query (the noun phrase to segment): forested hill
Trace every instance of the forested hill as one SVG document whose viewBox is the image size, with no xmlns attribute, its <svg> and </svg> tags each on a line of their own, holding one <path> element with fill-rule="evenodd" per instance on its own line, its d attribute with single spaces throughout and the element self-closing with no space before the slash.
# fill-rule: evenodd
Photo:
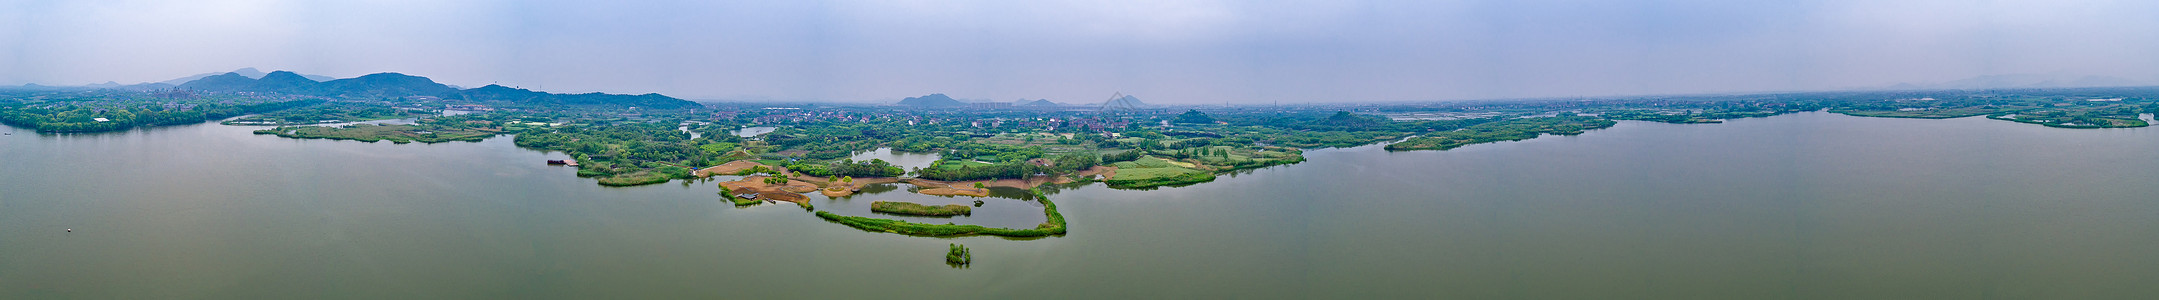
<svg viewBox="0 0 2159 300">
<path fill-rule="evenodd" d="M 446 98 L 476 101 L 504 101 L 522 104 L 576 105 L 613 105 L 660 109 L 674 109 L 695 108 L 703 106 L 698 103 L 653 93 L 634 95 L 594 93 L 572 94 L 558 94 L 492 85 L 460 91 L 455 95 Z"/>
<path fill-rule="evenodd" d="M 256 79 L 236 73 L 228 73 L 201 78 L 178 85 L 182 89 L 221 92 L 248 92 L 350 98 L 373 98 L 419 96 L 430 96 L 446 99 L 479 101 L 484 102 L 499 101 L 514 105 L 549 105 L 618 106 L 660 109 L 678 109 L 702 107 L 698 103 L 653 93 L 633 95 L 595 93 L 573 94 L 556 94 L 494 85 L 462 90 L 421 77 L 397 73 L 380 73 L 351 78 L 319 82 L 289 71 L 275 71 Z"/>
<path fill-rule="evenodd" d="M 277 71 L 265 75 L 260 79 L 253 79 L 237 73 L 228 73 L 206 77 L 181 84 L 177 87 L 183 89 L 222 92 L 247 92 L 336 97 L 365 97 L 446 96 L 453 94 L 458 89 L 435 82 L 428 78 L 394 73 L 380 73 L 351 78 L 318 82 L 288 71 Z"/>
</svg>

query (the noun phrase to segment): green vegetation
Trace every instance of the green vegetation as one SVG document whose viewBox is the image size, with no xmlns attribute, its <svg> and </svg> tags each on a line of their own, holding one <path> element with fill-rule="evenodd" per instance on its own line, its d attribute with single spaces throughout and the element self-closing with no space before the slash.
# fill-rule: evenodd
<svg viewBox="0 0 2159 300">
<path fill-rule="evenodd" d="M 742 143 L 741 139 L 720 132 L 721 126 L 695 126 L 691 131 L 703 132 L 700 137 L 694 138 L 674 123 L 616 122 L 593 122 L 589 124 L 540 127 L 533 127 L 517 132 L 515 143 L 520 147 L 559 151 L 570 154 L 579 161 L 579 176 L 600 177 L 600 185 L 620 186 L 662 183 L 674 179 L 694 178 L 693 171 L 698 168 L 747 157 L 731 147 Z"/>
<path fill-rule="evenodd" d="M 1831 110 L 1831 112 L 1855 116 L 1870 117 L 1899 118 L 1942 119 L 1967 117 L 2002 113 L 2028 109 L 2030 107 L 1980 106 L 1970 106 L 1968 107 L 1934 108 L 1930 107 L 1922 108 L 1902 108 L 1895 110 L 1869 110 L 1841 109 Z"/>
<path fill-rule="evenodd" d="M 1066 173 L 1095 166 L 1100 160 L 1099 156 L 1091 153 L 1068 153 L 1049 158 L 1038 152 L 1005 152 L 1000 162 L 992 163 L 973 160 L 955 160 L 950 158 L 936 162 L 926 168 L 922 168 L 915 171 L 920 177 L 929 179 L 951 181 L 1003 178 L 1024 178 L 1028 176 Z M 957 153 L 951 155 L 966 155 L 966 153 Z M 1006 155 L 1012 153 L 1020 153 L 1020 155 Z"/>
<path fill-rule="evenodd" d="M 1110 187 L 1124 189 L 1140 189 L 1165 186 L 1180 186 L 1213 181 L 1217 177 L 1212 173 L 1182 168 L 1172 167 L 1166 168 L 1135 169 L 1130 172 L 1120 169 L 1114 177 L 1103 181 Z"/>
<path fill-rule="evenodd" d="M 730 198 L 732 203 L 736 206 L 739 207 L 751 206 L 765 203 L 766 201 L 753 198 Z"/>
<path fill-rule="evenodd" d="M 874 201 L 871 206 L 872 212 L 918 216 L 945 217 L 971 214 L 971 208 L 964 205 L 949 205 L 931 206 L 908 202 L 888 201 Z"/>
<path fill-rule="evenodd" d="M 827 177 L 833 176 L 866 177 L 896 177 L 906 174 L 905 170 L 880 159 L 874 159 L 866 161 L 854 161 L 850 159 L 844 159 L 828 163 L 798 163 L 785 166 L 789 170 L 812 176 Z"/>
<path fill-rule="evenodd" d="M 769 176 L 762 179 L 763 183 L 771 185 L 784 185 L 788 183 L 791 179 L 787 175 L 781 174 L 776 174 Z"/>
<path fill-rule="evenodd" d="M 651 184 L 664 183 L 676 178 L 682 178 L 685 176 L 680 176 L 662 171 L 640 171 L 622 174 L 616 174 L 612 176 L 604 177 L 597 180 L 598 184 L 606 186 L 633 186 Z"/>
<path fill-rule="evenodd" d="M 1576 116 L 1559 116 L 1557 117 L 1522 118 L 1481 124 L 1458 130 L 1432 133 L 1385 146 L 1387 150 L 1394 151 L 1417 150 L 1445 150 L 1472 144 L 1506 141 L 1516 141 L 1535 138 L 1543 134 L 1568 135 L 1577 135 L 1589 130 L 1605 128 L 1617 124 L 1613 121 L 1594 117 Z"/>
<path fill-rule="evenodd" d="M 1989 115 L 1987 118 L 2062 128 L 2125 128 L 2150 126 L 2147 122 L 2139 118 L 2139 113 L 2144 110 L 2137 106 L 2122 104 L 2087 104 L 2083 105 L 2061 105 L 2017 111 L 2013 113 Z"/>
<path fill-rule="evenodd" d="M 829 221 L 872 232 L 883 232 L 915 236 L 930 236 L 943 237 L 985 235 L 1012 237 L 1040 237 L 1067 234 L 1066 221 L 1057 210 L 1056 204 L 1036 191 L 1038 201 L 1044 203 L 1044 212 L 1049 220 L 1031 229 L 1019 229 L 995 228 L 976 225 L 932 224 L 915 223 L 896 220 L 838 215 L 830 212 L 819 211 L 814 214 Z"/>
<path fill-rule="evenodd" d="M 754 197 L 750 198 L 746 198 L 740 197 L 729 190 L 723 188 L 718 194 L 724 199 L 731 202 L 738 207 L 745 207 L 764 203 L 764 200 L 755 199 Z"/>
<path fill-rule="evenodd" d="M 320 126 L 295 126 L 279 127 L 254 131 L 255 134 L 269 134 L 287 138 L 347 140 L 366 142 L 388 141 L 400 144 L 415 142 L 434 143 L 457 141 L 467 141 L 476 142 L 495 135 L 496 131 L 486 129 L 429 125 L 391 125 L 356 124 L 336 127 Z"/>
<path fill-rule="evenodd" d="M 222 123 L 228 125 L 296 125 L 353 122 L 433 116 L 438 114 L 429 111 L 394 108 L 385 104 L 353 102 L 331 102 L 325 104 L 294 108 L 233 119 Z"/>
<path fill-rule="evenodd" d="M 967 265 L 971 263 L 971 253 L 965 246 L 954 243 L 955 244 L 950 244 L 948 252 L 945 259 L 948 264 L 957 265 Z"/>
<path fill-rule="evenodd" d="M 1217 122 L 1214 118 L 1196 110 L 1189 110 L 1186 112 L 1179 115 L 1171 121 L 1174 123 L 1189 124 L 1211 124 Z"/>
<path fill-rule="evenodd" d="M 1165 186 L 1179 186 L 1207 182 L 1217 178 L 1213 173 L 1194 169 L 1197 165 L 1189 163 L 1175 162 L 1152 156 L 1148 156 L 1132 161 L 1111 164 L 1118 168 L 1114 176 L 1104 181 L 1109 187 L 1124 189 L 1135 189 Z"/>
<path fill-rule="evenodd" d="M 139 127 L 193 124 L 247 114 L 273 111 L 323 103 L 317 99 L 295 100 L 265 100 L 245 98 L 209 98 L 163 99 L 138 95 L 91 94 L 87 95 L 67 95 L 63 98 L 20 101 L 10 104 L 0 103 L 0 123 L 45 132 L 71 133 L 119 131 Z"/>
</svg>

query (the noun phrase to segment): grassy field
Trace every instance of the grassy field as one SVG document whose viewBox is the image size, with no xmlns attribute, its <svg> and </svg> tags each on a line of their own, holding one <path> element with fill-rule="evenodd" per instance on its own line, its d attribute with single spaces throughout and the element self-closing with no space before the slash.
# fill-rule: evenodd
<svg viewBox="0 0 2159 300">
<path fill-rule="evenodd" d="M 1112 164 L 1117 168 L 1116 175 L 1104 181 L 1109 186 L 1113 188 L 1145 188 L 1163 186 L 1191 184 L 1212 181 L 1216 177 L 1210 172 L 1193 169 L 1194 165 L 1189 163 L 1172 161 L 1150 156 L 1131 161 Z"/>
<path fill-rule="evenodd" d="M 947 160 L 937 166 L 939 168 L 955 170 L 960 169 L 963 167 L 987 167 L 994 166 L 994 164 L 978 161 L 961 159 L 963 160 Z"/>
<path fill-rule="evenodd" d="M 631 173 L 611 176 L 598 179 L 598 184 L 606 186 L 631 186 L 662 183 L 667 182 L 676 177 L 665 173 L 646 171 L 640 171 Z"/>
</svg>

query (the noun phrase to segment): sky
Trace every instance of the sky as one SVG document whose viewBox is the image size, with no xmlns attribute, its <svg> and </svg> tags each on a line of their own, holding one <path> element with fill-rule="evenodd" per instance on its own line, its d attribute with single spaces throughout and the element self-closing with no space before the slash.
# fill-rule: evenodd
<svg viewBox="0 0 2159 300">
<path fill-rule="evenodd" d="M 1629 1 L 1445 1 L 1111 1 L 1011 0 L 865 1 L 170 1 L 0 0 L 0 84 L 79 85 L 106 82 L 139 83 L 249 67 L 342 77 L 381 72 L 407 73 L 466 87 L 497 84 L 557 92 L 660 93 L 688 99 L 723 100 L 887 102 L 932 93 L 987 100 L 1045 99 L 1071 103 L 1099 102 L 1119 91 L 1151 102 L 1184 104 L 1372 102 L 1865 89 L 1904 84 L 1929 85 L 1988 75 L 2036 74 L 2066 78 L 2096 76 L 2159 83 L 2159 1 Z"/>
</svg>

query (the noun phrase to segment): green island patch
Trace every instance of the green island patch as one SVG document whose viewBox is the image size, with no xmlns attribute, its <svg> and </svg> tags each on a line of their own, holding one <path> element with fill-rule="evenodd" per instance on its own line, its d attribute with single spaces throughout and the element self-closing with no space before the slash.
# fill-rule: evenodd
<svg viewBox="0 0 2159 300">
<path fill-rule="evenodd" d="M 427 143 L 437 143 L 457 141 L 465 141 L 476 142 L 495 135 L 496 131 L 474 128 L 467 128 L 427 125 L 396 125 L 355 124 L 343 126 L 287 126 L 253 131 L 257 134 L 269 134 L 287 138 L 347 140 L 366 142 L 388 141 L 399 144 L 416 142 Z"/>
<path fill-rule="evenodd" d="M 1551 117 L 1520 118 L 1480 124 L 1453 131 L 1437 132 L 1423 135 L 1385 146 L 1385 150 L 1396 151 L 1419 150 L 1446 150 L 1473 144 L 1532 139 L 1544 134 L 1565 135 L 1577 135 L 1589 130 L 1606 128 L 1615 125 L 1614 121 L 1600 118 L 1583 116 L 1557 116 Z"/>
<path fill-rule="evenodd" d="M 945 258 L 947 263 L 956 266 L 962 266 L 971 264 L 971 251 L 963 245 L 954 243 L 949 245 L 949 249 Z"/>
<path fill-rule="evenodd" d="M 890 201 L 874 201 L 871 206 L 873 212 L 903 215 L 920 216 L 945 217 L 971 214 L 971 207 L 958 204 L 933 206 L 908 202 Z"/>
<path fill-rule="evenodd" d="M 866 231 L 891 233 L 914 236 L 946 237 L 984 235 L 1011 237 L 1042 237 L 1067 234 L 1066 222 L 1063 216 L 1058 212 L 1056 204 L 1046 197 L 1037 197 L 1044 206 L 1044 213 L 1048 220 L 1031 229 L 1021 229 L 999 228 L 976 225 L 935 224 L 915 223 L 897 220 L 854 216 L 844 216 L 824 211 L 814 213 L 820 218 Z"/>
<path fill-rule="evenodd" d="M 1172 161 L 1152 156 L 1148 156 L 1132 161 L 1118 162 L 1111 165 L 1118 169 L 1113 176 L 1102 182 L 1113 188 L 1132 189 L 1187 185 L 1212 181 L 1217 177 L 1211 172 L 1194 169 L 1198 165 L 1189 163 Z"/>
</svg>

